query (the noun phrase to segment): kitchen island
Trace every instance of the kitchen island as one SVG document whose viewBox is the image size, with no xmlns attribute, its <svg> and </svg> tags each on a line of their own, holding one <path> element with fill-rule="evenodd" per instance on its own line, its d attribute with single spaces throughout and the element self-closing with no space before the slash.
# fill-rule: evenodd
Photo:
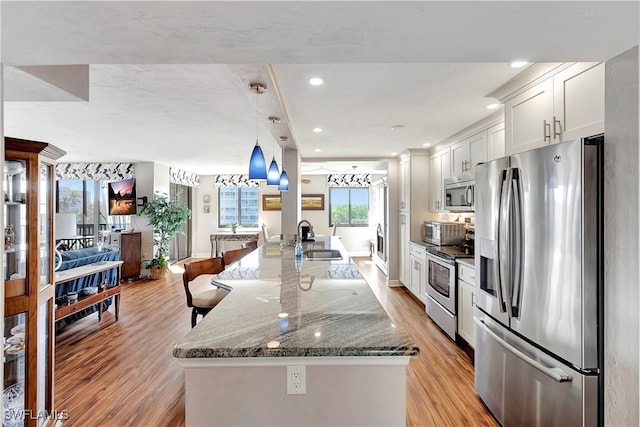
<svg viewBox="0 0 640 427">
<path fill-rule="evenodd" d="M 185 371 L 185 420 L 187 426 L 206 425 L 404 425 L 406 410 L 406 368 L 410 357 L 418 352 L 405 333 L 393 324 L 337 237 L 326 237 L 313 242 L 304 242 L 305 249 L 336 250 L 341 253 L 341 260 L 294 260 L 293 248 L 274 242 L 266 243 L 212 279 L 212 284 L 231 291 L 203 320 L 175 345 L 173 353 Z"/>
</svg>

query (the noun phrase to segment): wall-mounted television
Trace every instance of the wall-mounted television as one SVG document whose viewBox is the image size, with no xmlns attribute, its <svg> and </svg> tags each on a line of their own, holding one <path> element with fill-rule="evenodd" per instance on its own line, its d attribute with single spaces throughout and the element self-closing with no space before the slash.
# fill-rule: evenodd
<svg viewBox="0 0 640 427">
<path fill-rule="evenodd" d="M 136 182 L 135 178 L 125 180 L 110 182 L 108 184 L 109 215 L 131 215 L 136 214 Z"/>
</svg>

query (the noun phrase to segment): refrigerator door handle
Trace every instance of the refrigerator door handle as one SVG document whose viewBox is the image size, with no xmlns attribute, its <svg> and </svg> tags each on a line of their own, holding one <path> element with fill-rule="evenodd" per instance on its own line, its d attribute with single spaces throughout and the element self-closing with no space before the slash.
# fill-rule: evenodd
<svg viewBox="0 0 640 427">
<path fill-rule="evenodd" d="M 495 340 L 503 347 L 520 359 L 534 368 L 558 382 L 567 382 L 572 380 L 571 376 L 558 367 L 549 367 L 532 358 L 521 351 L 501 338 L 486 325 L 484 321 L 474 317 L 474 322 Z"/>
<path fill-rule="evenodd" d="M 511 223 L 512 220 L 511 209 L 513 194 L 513 169 L 509 168 L 506 172 L 506 176 L 502 186 L 501 204 L 500 208 L 499 239 L 498 253 L 500 272 L 500 281 L 499 286 L 502 296 L 501 301 L 506 307 L 506 311 L 509 318 L 512 318 L 512 312 L 511 295 L 509 290 L 509 286 L 512 279 L 512 246 Z"/>
<path fill-rule="evenodd" d="M 501 248 L 502 242 L 502 212 L 503 200 L 505 195 L 504 182 L 504 171 L 501 171 L 500 176 L 502 181 L 498 187 L 500 189 L 500 193 L 498 197 L 498 215 L 495 216 L 495 228 L 497 231 L 497 256 L 493 258 L 493 264 L 497 279 L 496 296 L 498 301 L 499 311 L 504 314 L 505 310 L 502 288 L 502 246 Z"/>
<path fill-rule="evenodd" d="M 524 260 L 523 255 L 522 215 L 521 204 L 520 181 L 518 171 L 516 170 L 513 178 L 511 187 L 514 198 L 514 210 L 513 214 L 514 228 L 514 234 L 512 240 L 514 257 L 515 261 L 512 279 L 512 287 L 510 297 L 511 317 L 519 317 L 519 313 L 521 293 L 521 289 L 523 278 L 523 264 Z"/>
</svg>

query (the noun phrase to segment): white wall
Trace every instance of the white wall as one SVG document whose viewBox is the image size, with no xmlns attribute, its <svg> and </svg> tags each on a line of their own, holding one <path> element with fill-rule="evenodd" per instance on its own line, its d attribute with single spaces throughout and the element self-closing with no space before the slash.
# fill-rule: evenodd
<svg viewBox="0 0 640 427">
<path fill-rule="evenodd" d="M 640 426 L 639 358 L 640 324 L 638 312 L 640 307 L 639 292 L 639 209 L 640 183 L 638 170 L 640 165 L 639 152 L 639 67 L 638 46 L 606 62 L 605 80 L 605 264 L 605 424 L 612 426 Z"/>
<path fill-rule="evenodd" d="M 154 196 L 155 192 L 157 191 L 169 194 L 169 166 L 151 162 L 139 162 L 135 164 L 136 185 L 137 197 L 141 197 L 146 196 L 150 201 Z M 136 215 L 131 217 L 132 223 L 132 227 L 136 230 L 141 232 L 141 251 L 142 261 L 147 260 L 152 258 L 154 254 L 153 249 L 153 230 L 149 223 L 145 215 L 139 216 Z M 148 270 L 144 270 L 140 273 L 144 276 L 149 276 Z"/>
</svg>

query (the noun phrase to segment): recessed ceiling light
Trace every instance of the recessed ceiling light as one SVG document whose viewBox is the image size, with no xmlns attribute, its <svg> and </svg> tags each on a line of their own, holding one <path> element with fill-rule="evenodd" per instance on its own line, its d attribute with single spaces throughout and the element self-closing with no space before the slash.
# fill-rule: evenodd
<svg viewBox="0 0 640 427">
<path fill-rule="evenodd" d="M 322 150 L 318 148 L 317 148 L 313 151 L 317 152 L 321 152 Z"/>
<path fill-rule="evenodd" d="M 510 64 L 511 68 L 521 68 L 528 64 L 528 62 L 526 61 L 515 61 Z"/>
<path fill-rule="evenodd" d="M 393 125 L 389 128 L 393 131 L 398 130 L 404 128 L 404 125 L 398 124 L 400 125 Z"/>
<path fill-rule="evenodd" d="M 501 104 L 495 103 L 491 103 L 486 106 L 486 109 L 490 110 L 497 109 L 500 105 Z"/>
<path fill-rule="evenodd" d="M 322 132 L 324 130 L 321 128 L 315 128 L 314 127 L 313 132 L 318 133 Z"/>
<path fill-rule="evenodd" d="M 429 143 L 423 143 L 423 147 L 429 147 L 432 145 Z"/>
<path fill-rule="evenodd" d="M 398 154 L 396 152 L 392 152 L 391 155 L 391 156 L 395 156 Z"/>
<path fill-rule="evenodd" d="M 313 86 L 319 86 L 323 84 L 324 82 L 324 80 L 322 78 L 318 77 L 313 77 L 309 79 L 309 84 Z"/>
</svg>

